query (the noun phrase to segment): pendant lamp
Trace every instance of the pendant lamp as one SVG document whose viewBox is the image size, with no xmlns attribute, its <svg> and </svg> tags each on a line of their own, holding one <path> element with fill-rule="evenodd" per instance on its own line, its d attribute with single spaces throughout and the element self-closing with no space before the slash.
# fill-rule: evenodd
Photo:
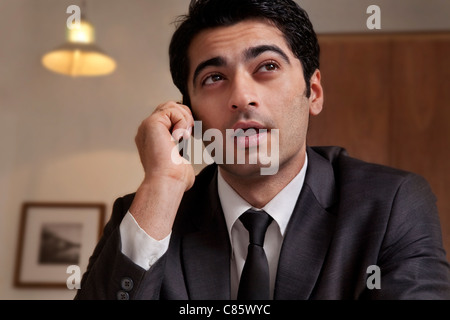
<svg viewBox="0 0 450 320">
<path fill-rule="evenodd" d="M 70 29 L 66 27 L 66 43 L 59 47 L 45 54 L 42 58 L 42 64 L 48 69 L 54 72 L 74 77 L 83 76 L 96 76 L 107 75 L 113 72 L 116 67 L 116 62 L 97 46 L 95 44 L 95 31 L 93 26 L 82 17 L 78 27 Z"/>
</svg>

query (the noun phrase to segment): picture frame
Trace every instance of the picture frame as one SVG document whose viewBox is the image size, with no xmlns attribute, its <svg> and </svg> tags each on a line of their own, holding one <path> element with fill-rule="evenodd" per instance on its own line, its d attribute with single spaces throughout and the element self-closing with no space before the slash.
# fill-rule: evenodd
<svg viewBox="0 0 450 320">
<path fill-rule="evenodd" d="M 90 257 L 101 235 L 104 225 L 105 205 L 101 203 L 73 203 L 51 202 L 23 202 L 18 237 L 18 244 L 14 282 L 14 287 L 25 288 L 67 288 L 68 267 L 74 265 L 79 267 L 81 275 L 85 272 Z"/>
</svg>

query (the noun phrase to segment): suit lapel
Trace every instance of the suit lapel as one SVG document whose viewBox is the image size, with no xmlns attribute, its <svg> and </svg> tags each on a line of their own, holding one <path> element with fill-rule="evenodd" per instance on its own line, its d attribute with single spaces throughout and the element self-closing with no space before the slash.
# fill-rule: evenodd
<svg viewBox="0 0 450 320">
<path fill-rule="evenodd" d="M 229 238 L 223 213 L 217 191 L 217 169 L 208 187 L 208 195 L 202 194 L 197 199 L 197 207 L 202 203 L 199 211 L 193 219 L 196 226 L 197 231 L 186 234 L 183 238 L 181 246 L 182 257 L 186 275 L 186 284 L 190 299 L 198 300 L 213 299 L 225 300 L 230 299 L 230 245 Z"/>
<path fill-rule="evenodd" d="M 320 273 L 323 264 L 332 238 L 335 222 L 335 216 L 329 212 L 334 202 L 334 177 L 331 164 L 308 147 L 308 167 L 304 185 L 286 231 L 280 255 L 276 280 L 274 298 L 283 300 L 296 299 L 309 299 Z"/>
</svg>

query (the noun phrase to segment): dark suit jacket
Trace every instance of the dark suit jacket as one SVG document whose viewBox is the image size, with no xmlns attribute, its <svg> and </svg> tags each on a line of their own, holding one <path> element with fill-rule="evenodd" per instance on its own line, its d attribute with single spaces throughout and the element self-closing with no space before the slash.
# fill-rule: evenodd
<svg viewBox="0 0 450 320">
<path fill-rule="evenodd" d="M 450 273 L 442 243 L 440 226 L 434 197 L 427 182 L 418 175 L 378 165 L 366 163 L 349 157 L 343 149 L 336 147 L 308 148 L 308 167 L 303 187 L 286 232 L 280 255 L 274 295 L 276 299 L 450 299 Z M 145 271 L 121 253 L 119 225 L 134 198 L 132 194 L 116 200 L 111 218 L 91 258 L 76 299 L 116 299 L 117 294 L 122 291 L 122 279 L 131 279 L 134 285 L 126 291 L 129 299 L 230 299 L 230 242 L 217 191 L 217 165 L 210 165 L 197 176 L 194 186 L 184 195 L 173 229 L 169 249 L 149 271 Z M 381 289 L 368 289 L 366 281 L 374 272 L 366 268 L 376 264 L 381 270 Z"/>
</svg>

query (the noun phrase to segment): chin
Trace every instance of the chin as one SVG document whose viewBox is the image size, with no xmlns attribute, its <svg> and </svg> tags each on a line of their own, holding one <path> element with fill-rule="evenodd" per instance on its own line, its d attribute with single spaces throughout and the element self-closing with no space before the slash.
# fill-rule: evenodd
<svg viewBox="0 0 450 320">
<path fill-rule="evenodd" d="M 252 178 L 263 177 L 265 176 L 261 174 L 261 169 L 265 167 L 267 167 L 266 166 L 259 164 L 223 164 L 219 165 L 220 168 L 228 173 L 237 177 L 246 178 Z"/>
</svg>

